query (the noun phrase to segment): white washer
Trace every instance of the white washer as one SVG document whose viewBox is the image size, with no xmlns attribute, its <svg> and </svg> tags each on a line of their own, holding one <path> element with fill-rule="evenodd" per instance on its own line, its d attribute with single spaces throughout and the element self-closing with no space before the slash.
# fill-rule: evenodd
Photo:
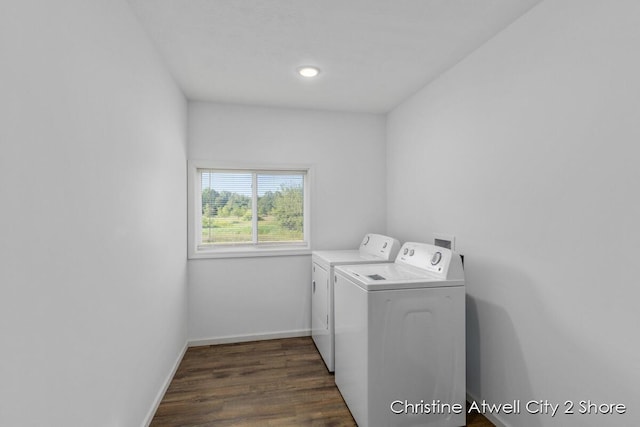
<svg viewBox="0 0 640 427">
<path fill-rule="evenodd" d="M 349 264 L 393 262 L 400 248 L 399 241 L 391 237 L 375 234 L 366 234 L 358 249 L 348 250 L 314 251 L 312 255 L 312 298 L 311 317 L 312 337 L 329 371 L 334 372 L 334 295 L 333 280 L 329 280 L 334 274 L 333 270 L 335 265 Z"/>
<path fill-rule="evenodd" d="M 403 245 L 394 263 L 373 265 L 346 265 L 335 268 L 335 381 L 354 418 L 360 427 L 401 427 L 409 426 L 454 427 L 465 426 L 465 281 L 460 256 L 447 249 L 427 244 L 407 242 Z"/>
</svg>

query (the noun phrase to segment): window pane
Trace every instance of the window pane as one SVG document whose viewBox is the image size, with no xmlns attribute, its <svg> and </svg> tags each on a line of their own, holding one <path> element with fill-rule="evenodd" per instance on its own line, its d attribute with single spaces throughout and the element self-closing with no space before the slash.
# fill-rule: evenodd
<svg viewBox="0 0 640 427">
<path fill-rule="evenodd" d="M 202 206 L 202 244 L 219 244 L 252 243 L 252 173 L 215 172 L 211 170 L 201 170 Z"/>
<path fill-rule="evenodd" d="M 257 174 L 258 242 L 300 242 L 304 240 L 303 226 L 304 188 L 304 174 L 264 174 Z"/>
</svg>

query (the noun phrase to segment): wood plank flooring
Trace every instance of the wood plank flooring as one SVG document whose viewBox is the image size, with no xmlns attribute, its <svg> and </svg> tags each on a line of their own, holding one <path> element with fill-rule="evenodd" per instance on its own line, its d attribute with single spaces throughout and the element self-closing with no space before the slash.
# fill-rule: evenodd
<svg viewBox="0 0 640 427">
<path fill-rule="evenodd" d="M 327 371 L 310 337 L 294 338 L 189 348 L 186 353 L 151 423 L 151 427 L 206 426 L 313 426 L 352 427 L 356 425 L 334 382 L 334 376 Z M 467 426 L 489 427 L 494 425 L 479 414 L 472 414 L 467 416 Z"/>
</svg>

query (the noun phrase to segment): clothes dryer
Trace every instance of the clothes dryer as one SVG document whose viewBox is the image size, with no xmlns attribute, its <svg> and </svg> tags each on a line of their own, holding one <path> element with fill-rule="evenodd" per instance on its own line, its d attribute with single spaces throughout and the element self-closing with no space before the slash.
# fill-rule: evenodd
<svg viewBox="0 0 640 427">
<path fill-rule="evenodd" d="M 334 290 L 332 278 L 334 274 L 333 268 L 337 265 L 370 263 L 388 263 L 393 262 L 400 248 L 400 242 L 392 237 L 376 234 L 366 234 L 363 239 L 358 249 L 346 250 L 312 251 L 312 296 L 311 317 L 312 337 L 329 371 L 334 372 Z"/>
<path fill-rule="evenodd" d="M 335 381 L 359 427 L 405 427 L 409 426 L 456 427 L 465 425 L 465 280 L 460 256 L 447 249 L 426 244 L 408 242 L 404 244 L 394 263 L 373 265 L 344 265 L 335 268 Z"/>
</svg>

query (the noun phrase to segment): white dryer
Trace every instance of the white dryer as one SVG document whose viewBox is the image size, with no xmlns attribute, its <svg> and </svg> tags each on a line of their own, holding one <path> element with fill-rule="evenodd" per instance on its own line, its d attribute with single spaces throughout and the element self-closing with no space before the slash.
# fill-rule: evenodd
<svg viewBox="0 0 640 427">
<path fill-rule="evenodd" d="M 329 371 L 334 372 L 334 290 L 332 278 L 334 274 L 333 270 L 335 265 L 352 264 L 393 262 L 400 248 L 399 241 L 391 237 L 375 234 L 366 234 L 358 249 L 346 250 L 314 251 L 312 255 L 312 296 L 311 317 L 312 337 Z"/>
<path fill-rule="evenodd" d="M 360 427 L 404 427 L 408 426 L 457 427 L 465 425 L 465 281 L 460 256 L 447 249 L 426 244 L 408 242 L 403 245 L 394 263 L 373 265 L 346 265 L 335 268 L 335 381 L 354 418 Z"/>
</svg>

